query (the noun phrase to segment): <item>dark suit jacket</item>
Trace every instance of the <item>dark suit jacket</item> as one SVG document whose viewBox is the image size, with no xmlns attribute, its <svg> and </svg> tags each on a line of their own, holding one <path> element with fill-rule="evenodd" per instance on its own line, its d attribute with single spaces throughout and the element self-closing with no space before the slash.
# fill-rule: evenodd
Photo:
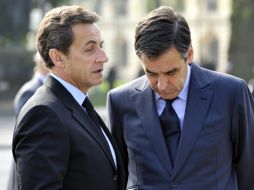
<svg viewBox="0 0 254 190">
<path fill-rule="evenodd" d="M 22 107 L 27 101 L 35 92 L 39 87 L 43 85 L 43 82 L 37 78 L 33 77 L 33 78 L 25 83 L 20 89 L 17 93 L 14 100 L 14 107 L 15 115 L 17 116 Z"/>
<path fill-rule="evenodd" d="M 56 80 L 49 75 L 43 87 L 37 90 L 34 95 L 21 110 L 18 118 L 14 134 L 13 145 L 13 152 L 17 167 L 19 188 L 23 190 L 37 190 L 41 189 L 54 190 L 58 189 L 69 190 L 113 190 L 124 189 L 124 174 L 122 164 L 114 142 L 105 126 L 102 126 L 115 149 L 117 160 L 117 170 L 110 151 L 105 140 L 97 130 L 95 125 L 91 120 L 86 113 L 67 90 Z"/>
<path fill-rule="evenodd" d="M 254 190 L 254 119 L 253 115 L 254 111 L 254 105 L 253 100 L 247 86 L 244 81 L 232 76 L 218 73 L 203 69 L 192 63 L 190 83 L 183 127 L 174 166 L 172 167 L 166 147 L 154 101 L 154 94 L 148 84 L 146 75 L 128 84 L 113 90 L 109 92 L 107 102 L 109 114 L 109 123 L 124 160 L 125 164 L 128 168 L 129 175 L 128 180 L 128 188 L 147 190 L 168 190 L 172 189 L 183 190 Z"/>
</svg>

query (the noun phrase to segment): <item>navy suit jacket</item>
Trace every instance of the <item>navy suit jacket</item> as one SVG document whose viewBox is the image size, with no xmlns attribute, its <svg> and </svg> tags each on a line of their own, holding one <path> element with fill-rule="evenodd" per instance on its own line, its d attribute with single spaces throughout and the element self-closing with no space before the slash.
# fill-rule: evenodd
<svg viewBox="0 0 254 190">
<path fill-rule="evenodd" d="M 102 133 L 98 133 L 98 128 L 92 121 L 87 114 L 66 89 L 56 80 L 49 75 L 44 85 L 40 88 L 35 93 L 22 108 L 18 117 L 14 133 L 13 146 L 13 153 L 17 168 L 18 181 L 19 189 L 24 190 L 83 190 L 124 190 L 125 180 L 122 162 L 116 147 L 115 143 L 105 125 L 101 126 L 107 135 L 113 146 L 116 154 L 117 162 L 117 168 L 115 165 L 107 143 Z"/>
<path fill-rule="evenodd" d="M 146 76 L 141 77 L 136 80 L 118 88 L 114 89 L 108 93 L 107 104 L 109 113 L 108 120 L 113 134 L 120 149 L 126 168 L 128 167 L 128 189 L 157 190 L 168 190 L 172 189 L 181 190 L 254 190 L 254 184 L 254 104 L 249 89 L 244 81 L 235 77 L 203 69 L 195 64 L 191 64 L 191 75 L 183 127 L 174 166 L 172 166 L 164 139 L 154 100 L 154 94 L 149 86 Z"/>
</svg>

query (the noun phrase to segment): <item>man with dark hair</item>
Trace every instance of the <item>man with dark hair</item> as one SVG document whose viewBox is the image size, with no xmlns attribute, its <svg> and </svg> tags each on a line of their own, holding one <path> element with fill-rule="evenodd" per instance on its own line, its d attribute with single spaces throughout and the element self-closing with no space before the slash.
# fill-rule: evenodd
<svg viewBox="0 0 254 190">
<path fill-rule="evenodd" d="M 51 190 L 61 189 L 70 190 L 121 190 L 125 189 L 123 164 L 115 144 L 107 128 L 93 107 L 87 96 L 87 91 L 93 86 L 100 84 L 102 80 L 103 65 L 109 60 L 102 48 L 103 40 L 102 42 L 100 31 L 96 23 L 98 17 L 95 13 L 78 6 L 63 6 L 49 11 L 44 17 L 39 27 L 37 35 L 37 48 L 45 62 L 50 73 L 43 86 L 39 89 L 35 93 L 22 108 L 18 116 L 14 133 L 13 146 L 13 154 L 16 162 L 18 181 L 18 188 L 26 190 L 44 189 Z"/>
<path fill-rule="evenodd" d="M 128 168 L 128 181 L 127 188 L 133 189 L 154 190 L 241 190 L 254 189 L 253 177 L 254 173 L 254 116 L 254 103 L 246 83 L 241 79 L 225 74 L 206 70 L 193 63 L 193 51 L 190 30 L 187 23 L 183 17 L 177 14 L 169 7 L 160 7 L 147 15 L 137 26 L 135 40 L 135 49 L 145 71 L 145 75 L 121 87 L 111 90 L 108 94 L 107 103 L 109 114 L 108 118 L 111 129 L 124 160 L 125 167 Z"/>
</svg>

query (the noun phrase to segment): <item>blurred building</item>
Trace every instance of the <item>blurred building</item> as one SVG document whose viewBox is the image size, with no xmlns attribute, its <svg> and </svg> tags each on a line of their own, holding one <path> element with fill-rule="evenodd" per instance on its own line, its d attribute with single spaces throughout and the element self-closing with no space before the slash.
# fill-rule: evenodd
<svg viewBox="0 0 254 190">
<path fill-rule="evenodd" d="M 229 67 L 228 58 L 228 52 L 231 30 L 230 20 L 232 7 L 231 4 L 231 0 L 226 0 L 222 1 L 216 0 L 136 0 L 72 0 L 72 4 L 81 4 L 97 12 L 101 17 L 100 23 L 99 23 L 105 43 L 105 49 L 109 57 L 109 62 L 106 67 L 106 72 L 108 72 L 112 66 L 116 68 L 117 77 L 126 80 L 130 80 L 138 76 L 142 68 L 136 55 L 134 49 L 134 36 L 135 28 L 139 20 L 153 8 L 159 5 L 167 5 L 171 6 L 185 16 L 190 26 L 192 34 L 192 44 L 194 48 L 194 58 L 195 62 L 207 68 L 223 72 L 227 72 Z"/>
<path fill-rule="evenodd" d="M 222 1 L 216 0 L 185 0 L 181 11 L 189 23 L 191 30 L 192 34 L 192 38 L 194 49 L 194 57 L 197 62 L 205 67 L 213 70 L 217 70 L 223 72 L 227 72 L 229 68 L 228 57 L 228 50 L 230 41 L 231 31 L 231 24 L 230 20 L 232 8 L 232 0 L 226 0 Z"/>
<path fill-rule="evenodd" d="M 148 12 L 146 4 L 148 0 L 73 0 L 73 4 L 82 4 L 87 7 L 94 10 L 101 16 L 100 20 L 99 25 L 102 31 L 103 39 L 105 41 L 104 46 L 109 58 L 109 62 L 106 66 L 106 74 L 110 73 L 110 69 L 115 68 L 116 72 L 116 77 L 127 81 L 132 79 L 136 77 L 141 69 L 141 65 L 135 53 L 134 48 L 134 42 L 135 28 L 139 20 Z"/>
</svg>

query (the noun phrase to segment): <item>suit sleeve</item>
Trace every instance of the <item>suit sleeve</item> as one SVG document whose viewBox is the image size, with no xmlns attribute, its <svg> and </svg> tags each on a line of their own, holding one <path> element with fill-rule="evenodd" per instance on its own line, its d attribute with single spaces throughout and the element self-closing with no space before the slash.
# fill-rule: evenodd
<svg viewBox="0 0 254 190">
<path fill-rule="evenodd" d="M 113 98 L 110 92 L 109 92 L 107 96 L 107 123 L 110 129 L 112 135 L 116 143 L 122 158 L 124 163 L 125 171 L 129 171 L 127 170 L 128 166 L 128 157 L 127 148 L 126 144 L 124 140 L 123 127 L 123 119 L 120 118 L 124 116 L 120 113 L 120 106 L 115 105 L 117 100 L 116 97 L 114 102 Z M 127 173 L 126 176 L 128 176 Z"/>
<path fill-rule="evenodd" d="M 244 82 L 238 90 L 236 97 L 233 111 L 232 124 L 233 128 L 232 133 L 232 139 L 234 147 L 234 161 L 237 173 L 238 185 L 239 190 L 254 189 L 254 183 L 253 179 L 254 173 L 254 104 L 252 96 L 246 84 Z"/>
<path fill-rule="evenodd" d="M 13 153 L 16 163 L 19 189 L 23 190 L 39 190 L 43 189 L 52 190 L 61 189 L 66 170 L 68 163 L 69 148 L 68 137 L 63 125 L 55 113 L 45 106 L 37 106 L 27 112 L 21 120 L 17 124 L 14 132 L 13 147 Z"/>
<path fill-rule="evenodd" d="M 16 101 L 15 99 L 14 106 L 15 112 L 16 116 L 17 116 L 21 109 L 24 105 L 31 97 L 34 93 L 35 92 L 29 91 L 25 91 Z"/>
</svg>

